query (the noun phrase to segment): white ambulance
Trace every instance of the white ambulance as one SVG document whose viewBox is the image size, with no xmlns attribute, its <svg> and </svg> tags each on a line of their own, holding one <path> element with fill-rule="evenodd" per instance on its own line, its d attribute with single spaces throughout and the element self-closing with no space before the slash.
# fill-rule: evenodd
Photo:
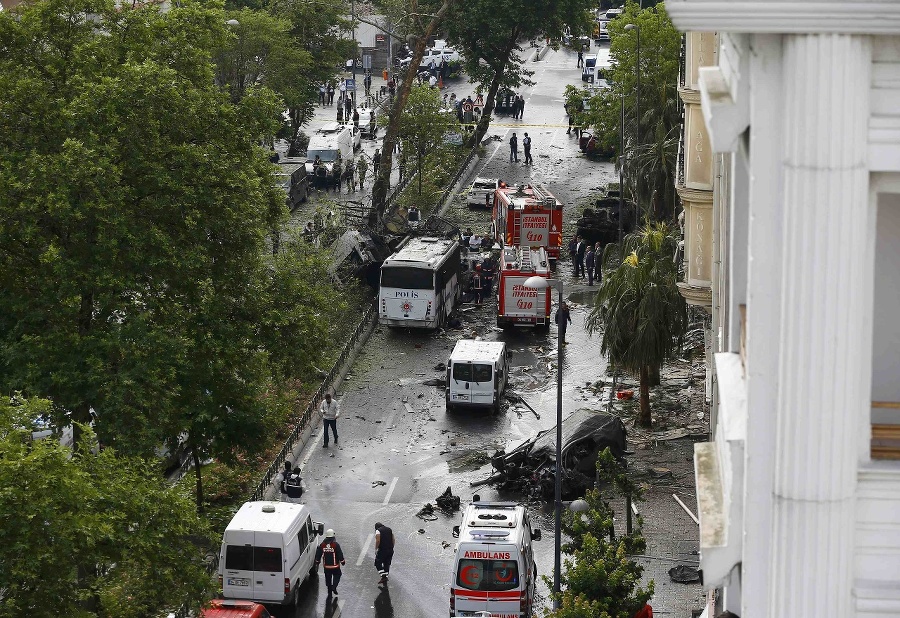
<svg viewBox="0 0 900 618">
<path fill-rule="evenodd" d="M 523 506 L 514 503 L 477 501 L 466 507 L 461 524 L 452 530 L 458 537 L 451 586 L 449 615 L 453 617 L 490 615 L 505 618 L 528 618 L 532 616 L 537 576 L 532 543 L 541 539 L 541 530 L 532 530 L 527 512 Z"/>
<path fill-rule="evenodd" d="M 491 407 L 495 413 L 500 411 L 503 395 L 507 384 L 509 369 L 509 354 L 505 342 L 473 340 L 458 340 L 447 363 L 446 409 L 449 411 L 456 407 Z"/>
</svg>

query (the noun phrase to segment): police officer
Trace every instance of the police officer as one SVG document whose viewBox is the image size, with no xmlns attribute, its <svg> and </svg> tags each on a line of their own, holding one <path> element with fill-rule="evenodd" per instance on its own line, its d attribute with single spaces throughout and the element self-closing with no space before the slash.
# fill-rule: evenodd
<svg viewBox="0 0 900 618">
<path fill-rule="evenodd" d="M 285 460 L 284 464 L 284 468 L 282 472 L 276 478 L 280 493 L 284 495 L 287 494 L 286 482 L 292 472 L 292 468 L 290 460 Z M 311 223 L 307 224 L 311 226 Z M 306 232 L 304 230 L 304 235 Z"/>
<path fill-rule="evenodd" d="M 337 587 L 341 578 L 342 573 L 341 568 L 345 563 L 344 555 L 340 546 L 335 537 L 335 533 L 333 529 L 328 529 L 325 534 L 325 539 L 319 546 L 316 551 L 315 562 L 315 569 L 318 570 L 319 564 L 323 563 L 325 580 L 328 592 L 327 597 L 338 596 Z"/>
<path fill-rule="evenodd" d="M 379 522 L 375 524 L 375 543 L 376 553 L 374 565 L 378 570 L 381 577 L 378 583 L 384 585 L 388 584 L 389 570 L 394 551 L 395 539 L 392 529 Z"/>
<path fill-rule="evenodd" d="M 298 504 L 303 494 L 303 487 L 302 483 L 301 470 L 300 466 L 295 466 L 292 472 L 286 476 L 284 483 L 285 491 L 290 502 Z"/>
</svg>

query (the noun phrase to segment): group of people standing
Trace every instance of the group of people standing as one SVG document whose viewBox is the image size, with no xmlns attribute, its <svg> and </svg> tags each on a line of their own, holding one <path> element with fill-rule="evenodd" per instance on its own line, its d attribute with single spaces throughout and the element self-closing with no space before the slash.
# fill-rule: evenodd
<svg viewBox="0 0 900 618">
<path fill-rule="evenodd" d="M 524 111 L 525 102 L 524 97 L 517 94 L 514 98 L 511 105 L 512 109 L 512 115 L 513 119 L 522 119 Z"/>
<path fill-rule="evenodd" d="M 570 256 L 573 263 L 573 276 L 579 278 L 588 277 L 588 285 L 592 286 L 595 279 L 600 283 L 602 276 L 601 268 L 602 260 L 602 244 L 598 242 L 592 245 L 584 240 L 586 239 L 576 235 L 570 242 L 568 247 Z"/>
<path fill-rule="evenodd" d="M 527 132 L 525 132 L 522 142 L 524 157 L 524 165 L 533 165 L 533 159 L 531 153 L 532 141 Z M 510 163 L 518 162 L 518 139 L 516 134 L 514 131 L 509 141 L 510 151 Z"/>
</svg>

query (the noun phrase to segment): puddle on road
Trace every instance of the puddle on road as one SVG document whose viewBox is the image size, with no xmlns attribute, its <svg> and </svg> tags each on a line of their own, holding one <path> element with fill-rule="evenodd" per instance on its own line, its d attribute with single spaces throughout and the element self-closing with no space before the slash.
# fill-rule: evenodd
<svg viewBox="0 0 900 618">
<path fill-rule="evenodd" d="M 571 302 L 586 306 L 587 307 L 592 307 L 595 301 L 597 292 L 596 289 L 593 290 L 574 291 L 567 295 L 567 299 Z"/>
</svg>

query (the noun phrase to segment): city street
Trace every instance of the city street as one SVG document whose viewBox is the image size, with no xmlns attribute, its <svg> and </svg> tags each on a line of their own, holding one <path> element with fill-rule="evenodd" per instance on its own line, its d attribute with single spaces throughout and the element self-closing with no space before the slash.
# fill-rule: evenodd
<svg viewBox="0 0 900 618">
<path fill-rule="evenodd" d="M 337 391 L 342 413 L 338 423 L 340 447 L 323 448 L 321 427 L 317 427 L 309 446 L 299 456 L 308 490 L 303 499 L 315 517 L 334 530 L 347 560 L 337 599 L 327 599 L 322 576 L 305 583 L 295 617 L 325 616 L 436 617 L 448 614 L 454 541 L 450 529 L 459 522 L 459 513 L 445 515 L 436 510 L 437 519 L 429 522 L 415 515 L 448 487 L 466 503 L 477 492 L 482 499 L 525 500 L 521 494 L 503 495 L 488 485 L 472 490 L 469 483 L 487 477 L 492 467 L 485 461 L 497 448 L 508 448 L 555 424 L 557 331 L 501 330 L 496 327 L 496 298 L 479 307 L 464 305 L 461 312 L 462 328 L 435 332 L 395 331 L 379 325 Z M 498 177 L 510 184 L 542 183 L 565 204 L 566 231 L 573 229 L 577 202 L 618 179 L 611 163 L 586 160 L 578 151 L 575 135 L 568 136 L 562 94 L 567 83 L 581 84 L 575 53 L 563 48 L 529 64 L 536 86 L 520 90 L 527 97 L 523 121 L 499 115 L 487 133 L 500 139 L 488 143 L 486 155 L 475 165 L 472 176 Z M 445 412 L 443 388 L 422 384 L 444 376 L 437 364 L 445 363 L 457 339 L 476 336 L 507 342 L 512 352 L 511 391 L 525 398 L 540 415 L 540 420 L 525 407 L 508 404 L 497 417 L 486 411 Z M 558 267 L 573 314 L 563 364 L 564 416 L 581 407 L 602 409 L 610 393 L 585 387 L 608 377 L 597 337 L 589 338 L 582 327 L 596 289 L 572 278 L 570 264 L 565 260 Z M 539 576 L 553 576 L 553 505 L 531 503 L 533 522 L 545 535 L 535 546 Z M 379 521 L 393 528 L 398 543 L 387 588 L 379 588 L 374 565 L 374 524 Z M 490 213 L 454 204 L 445 216 L 461 225 L 486 233 L 490 225 Z M 534 165 L 514 164 L 509 163 L 508 137 L 514 132 L 532 136 Z M 463 96 L 469 93 L 470 85 L 456 81 L 444 90 Z M 696 529 L 683 513 L 688 536 L 677 540 L 696 544 Z M 548 604 L 548 587 L 540 577 L 538 607 Z M 665 516 L 673 526 L 679 516 L 670 508 Z M 367 155 L 374 152 L 375 142 L 364 142 Z M 699 586 L 689 596 L 699 599 Z M 686 602 L 684 609 L 701 605 Z"/>
</svg>

